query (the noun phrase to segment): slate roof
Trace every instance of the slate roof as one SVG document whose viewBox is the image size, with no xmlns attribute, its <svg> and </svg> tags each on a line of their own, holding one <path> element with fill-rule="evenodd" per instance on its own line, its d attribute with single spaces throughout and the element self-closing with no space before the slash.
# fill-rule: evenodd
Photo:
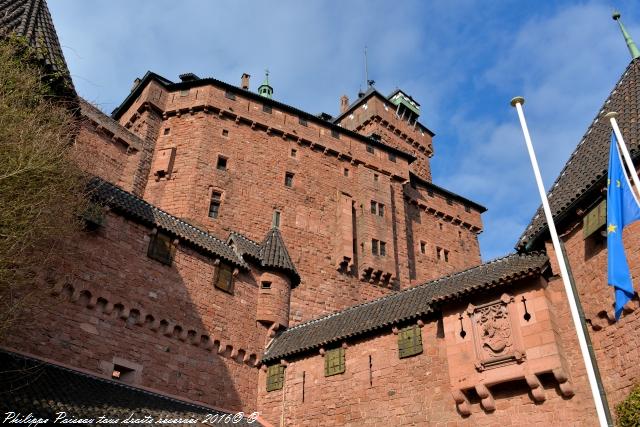
<svg viewBox="0 0 640 427">
<path fill-rule="evenodd" d="M 68 418 L 78 418 L 98 420 L 99 416 L 124 421 L 133 413 L 139 418 L 149 415 L 155 420 L 186 418 L 201 420 L 208 414 L 225 415 L 229 413 L 186 402 L 126 385 L 120 382 L 100 378 L 6 351 L 0 351 L 0 413 L 12 412 L 19 413 L 21 419 L 30 414 L 35 418 L 48 418 L 50 423 L 57 418 L 57 412 L 66 412 Z M 251 424 L 244 420 L 236 424 L 242 426 L 261 425 L 257 422 Z M 195 424 L 177 423 L 172 425 L 186 426 Z M 80 423 L 86 425 L 95 423 Z"/>
<path fill-rule="evenodd" d="M 108 131 L 115 138 L 120 140 L 138 150 L 142 150 L 143 140 L 122 126 L 112 118 L 101 111 L 85 99 L 78 97 L 81 114 Z"/>
<path fill-rule="evenodd" d="M 286 330 L 274 339 L 263 355 L 262 361 L 266 363 L 363 334 L 429 314 L 437 310 L 439 304 L 479 291 L 486 291 L 514 281 L 530 274 L 541 273 L 547 265 L 548 259 L 546 254 L 536 252 L 528 254 L 512 254 L 463 271 L 456 273 L 368 302 L 316 319 L 298 325 Z"/>
<path fill-rule="evenodd" d="M 242 257 L 248 256 L 258 263 L 263 269 L 281 271 L 288 275 L 291 280 L 291 286 L 294 287 L 300 283 L 300 277 L 294 264 L 290 257 L 279 228 L 273 227 L 266 235 L 263 241 L 259 244 L 243 235 L 232 231 L 226 243 L 235 245 L 237 253 Z"/>
<path fill-rule="evenodd" d="M 575 206 L 579 203 L 592 191 L 603 187 L 607 174 L 610 137 L 612 131 L 610 122 L 603 117 L 607 112 L 614 111 L 619 113 L 617 120 L 632 157 L 639 155 L 640 128 L 640 58 L 631 62 L 617 83 L 557 178 L 548 194 L 549 202 L 555 222 L 573 214 Z M 519 249 L 534 245 L 538 239 L 547 233 L 547 225 L 542 208 L 540 206 L 531 221 L 519 239 L 517 245 Z"/>
<path fill-rule="evenodd" d="M 35 48 L 44 63 L 49 70 L 61 74 L 68 88 L 73 92 L 73 87 L 70 76 L 54 26 L 45 0 L 0 0 L 0 33 L 8 33 L 17 35 L 25 38 L 31 47 Z"/>
<path fill-rule="evenodd" d="M 150 204 L 138 197 L 114 185 L 99 178 L 93 178 L 90 184 L 91 195 L 100 202 L 125 215 L 148 226 L 164 230 L 179 238 L 182 243 L 189 244 L 208 253 L 219 257 L 229 263 L 244 268 L 249 267 L 239 255 L 227 243 L 192 225 Z"/>
</svg>

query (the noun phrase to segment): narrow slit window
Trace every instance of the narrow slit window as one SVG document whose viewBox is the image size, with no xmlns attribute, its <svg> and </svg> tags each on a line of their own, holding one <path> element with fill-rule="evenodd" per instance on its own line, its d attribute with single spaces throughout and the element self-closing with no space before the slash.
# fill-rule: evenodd
<svg viewBox="0 0 640 427">
<path fill-rule="evenodd" d="M 297 150 L 295 149 L 291 149 L 290 155 L 292 158 L 296 158 L 297 156 Z"/>
<path fill-rule="evenodd" d="M 379 180 L 379 176 L 378 174 L 374 174 L 373 177 L 374 182 L 378 182 Z"/>
<path fill-rule="evenodd" d="M 384 217 L 384 208 L 385 208 L 384 204 L 380 204 L 379 202 L 378 207 L 378 214 L 380 217 Z"/>
<path fill-rule="evenodd" d="M 422 241 L 420 243 L 420 252 L 423 254 L 427 253 L 426 252 L 426 242 Z"/>
<path fill-rule="evenodd" d="M 350 172 L 348 168 L 344 168 L 343 173 L 343 174 L 345 177 L 349 177 Z"/>
<path fill-rule="evenodd" d="M 280 226 L 281 212 L 280 212 L 276 210 L 276 211 L 273 212 L 272 223 L 272 227 L 278 228 Z"/>
<path fill-rule="evenodd" d="M 386 256 L 386 242 L 381 241 L 380 240 L 379 245 L 380 256 Z"/>
<path fill-rule="evenodd" d="M 223 156 L 218 156 L 216 168 L 219 170 L 223 171 L 227 170 L 227 158 Z"/>
<path fill-rule="evenodd" d="M 284 181 L 285 186 L 290 188 L 294 186 L 293 185 L 294 174 L 290 172 L 287 172 L 285 175 L 285 183 Z"/>
<path fill-rule="evenodd" d="M 209 214 L 207 215 L 211 218 L 218 218 L 221 202 L 221 196 L 222 194 L 218 192 L 212 192 L 209 209 Z"/>
<path fill-rule="evenodd" d="M 443 251 L 444 255 L 444 260 L 445 262 L 449 262 L 449 251 L 447 250 L 445 250 Z"/>
<path fill-rule="evenodd" d="M 375 201 L 371 201 L 370 213 L 375 214 L 377 213 L 377 203 Z"/>
<path fill-rule="evenodd" d="M 379 241 L 375 239 L 372 239 L 372 245 L 371 243 L 372 249 L 372 254 L 374 255 L 378 255 L 379 253 Z"/>
</svg>

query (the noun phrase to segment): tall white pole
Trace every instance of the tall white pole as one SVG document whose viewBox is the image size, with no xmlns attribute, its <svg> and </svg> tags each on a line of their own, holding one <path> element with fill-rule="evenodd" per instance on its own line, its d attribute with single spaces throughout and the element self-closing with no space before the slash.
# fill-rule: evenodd
<svg viewBox="0 0 640 427">
<path fill-rule="evenodd" d="M 511 100 L 511 105 L 515 107 L 517 111 L 529 154 L 547 222 L 565 290 L 568 298 L 571 313 L 578 340 L 595 404 L 599 422 L 601 427 L 607 427 L 608 424 L 603 402 L 599 392 L 595 372 L 588 350 L 585 334 L 582 328 L 578 312 L 576 298 L 574 294 L 569 280 L 569 276 L 562 252 L 558 235 L 555 226 L 542 180 L 537 161 L 527 126 L 522 107 L 525 98 L 520 97 L 516 97 Z"/>
<path fill-rule="evenodd" d="M 604 116 L 610 120 L 612 127 L 617 139 L 618 145 L 622 153 L 626 165 L 628 169 L 634 184 L 636 192 L 640 192 L 640 181 L 638 175 L 634 166 L 625 142 L 624 141 L 616 119 L 618 113 L 614 112 L 609 112 Z"/>
</svg>

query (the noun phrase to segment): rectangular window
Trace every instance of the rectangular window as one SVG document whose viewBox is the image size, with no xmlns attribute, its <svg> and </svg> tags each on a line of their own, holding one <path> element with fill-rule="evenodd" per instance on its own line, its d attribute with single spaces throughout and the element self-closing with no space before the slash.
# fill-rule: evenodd
<svg viewBox="0 0 640 427">
<path fill-rule="evenodd" d="M 405 358 L 419 354 L 423 352 L 421 329 L 416 325 L 414 326 L 401 329 L 398 335 L 398 342 L 399 358 Z"/>
<path fill-rule="evenodd" d="M 386 256 L 386 242 L 380 241 L 379 244 L 380 256 Z"/>
<path fill-rule="evenodd" d="M 212 192 L 211 197 L 208 216 L 211 218 L 217 218 L 219 214 L 219 211 L 221 203 L 221 193 L 217 192 Z"/>
<path fill-rule="evenodd" d="M 469 206 L 465 206 L 465 212 L 471 212 L 471 210 Z"/>
<path fill-rule="evenodd" d="M 380 217 L 384 217 L 384 204 L 380 204 L 379 202 L 378 207 L 378 214 Z"/>
<path fill-rule="evenodd" d="M 277 364 L 268 367 L 267 372 L 267 381 L 266 388 L 267 392 L 269 392 L 282 389 L 284 381 L 284 372 L 285 368 L 283 365 Z"/>
<path fill-rule="evenodd" d="M 264 104 L 263 104 L 262 108 L 263 112 L 271 114 L 272 112 L 272 107 L 268 105 Z"/>
<path fill-rule="evenodd" d="M 373 178 L 374 182 L 378 182 L 379 180 L 379 176 L 378 174 L 374 174 Z"/>
<path fill-rule="evenodd" d="M 303 126 L 308 126 L 308 124 L 307 120 L 301 117 L 299 117 L 299 124 Z"/>
<path fill-rule="evenodd" d="M 325 360 L 325 377 L 343 373 L 345 372 L 345 349 L 342 347 L 326 351 L 324 356 Z"/>
<path fill-rule="evenodd" d="M 183 97 L 188 96 L 189 92 L 189 89 L 184 89 L 180 91 L 180 96 Z"/>
<path fill-rule="evenodd" d="M 215 287 L 224 291 L 231 293 L 233 286 L 233 272 L 232 267 L 224 263 L 220 263 L 216 268 Z"/>
<path fill-rule="evenodd" d="M 444 260 L 445 262 L 449 262 L 449 251 L 447 250 L 442 251 L 444 252 Z"/>
<path fill-rule="evenodd" d="M 222 156 L 218 156 L 218 158 L 216 168 L 219 170 L 223 171 L 227 169 L 227 158 Z"/>
<path fill-rule="evenodd" d="M 370 213 L 375 214 L 377 213 L 377 203 L 375 201 L 371 201 Z"/>
<path fill-rule="evenodd" d="M 223 129 L 222 132 L 222 136 L 224 137 L 228 137 L 229 133 L 230 132 L 226 129 Z"/>
<path fill-rule="evenodd" d="M 397 162 L 396 161 L 397 158 L 395 153 L 389 153 L 389 160 L 393 162 Z"/>
<path fill-rule="evenodd" d="M 165 128 L 163 132 L 164 135 L 169 135 L 170 133 L 170 128 Z"/>
<path fill-rule="evenodd" d="M 332 129 L 331 132 L 331 136 L 334 138 L 339 139 L 340 137 L 340 135 L 338 131 L 334 129 Z"/>
<path fill-rule="evenodd" d="M 150 243 L 148 249 L 148 257 L 156 260 L 166 265 L 171 265 L 174 252 L 174 247 L 172 243 L 172 239 L 169 235 L 159 231 L 151 236 Z"/>
<path fill-rule="evenodd" d="M 451 199 L 449 197 L 448 199 L 447 197 L 446 202 L 448 205 L 452 205 L 453 203 Z"/>
<path fill-rule="evenodd" d="M 349 170 L 348 168 L 344 168 L 343 173 L 344 176 L 347 177 L 349 176 Z"/>
<path fill-rule="evenodd" d="M 372 254 L 374 255 L 378 255 L 379 251 L 378 246 L 379 241 L 375 239 L 372 239 Z"/>
<path fill-rule="evenodd" d="M 372 146 L 368 144 L 366 146 L 366 151 L 371 154 L 374 154 L 375 151 L 373 146 Z"/>
<path fill-rule="evenodd" d="M 273 212 L 272 223 L 272 227 L 278 228 L 280 225 L 280 221 L 281 213 L 277 210 Z"/>
<path fill-rule="evenodd" d="M 261 283 L 261 288 L 264 289 L 271 289 L 271 286 L 272 282 L 264 281 L 262 282 Z"/>
<path fill-rule="evenodd" d="M 295 149 L 291 149 L 290 155 L 292 158 L 296 158 L 297 156 L 297 150 Z"/>
<path fill-rule="evenodd" d="M 112 379 L 113 379 L 127 383 L 133 383 L 135 379 L 135 370 L 127 367 L 116 364 L 114 364 L 112 375 Z"/>
<path fill-rule="evenodd" d="M 236 99 L 236 97 L 234 93 L 230 91 L 225 91 L 225 96 L 227 99 L 234 100 Z"/>
<path fill-rule="evenodd" d="M 427 195 L 431 197 L 434 197 L 434 193 L 433 190 L 429 190 L 431 189 L 427 190 Z"/>
<path fill-rule="evenodd" d="M 285 175 L 285 186 L 291 188 L 293 185 L 294 174 L 290 172 L 287 172 Z"/>
<path fill-rule="evenodd" d="M 422 241 L 420 243 L 420 251 L 422 254 L 426 254 L 426 242 Z"/>
<path fill-rule="evenodd" d="M 437 258 L 439 261 L 442 257 L 442 249 L 440 247 L 436 247 Z"/>
</svg>

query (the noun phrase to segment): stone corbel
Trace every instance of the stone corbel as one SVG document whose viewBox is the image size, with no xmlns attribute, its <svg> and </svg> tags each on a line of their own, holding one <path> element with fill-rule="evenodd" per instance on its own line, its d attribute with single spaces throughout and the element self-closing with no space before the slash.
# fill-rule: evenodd
<svg viewBox="0 0 640 427">
<path fill-rule="evenodd" d="M 546 400 L 545 392 L 538 378 L 534 373 L 529 375 L 525 375 L 525 379 L 530 389 L 532 397 L 535 402 L 542 402 Z"/>
<path fill-rule="evenodd" d="M 565 371 L 561 368 L 557 368 L 552 371 L 554 378 L 558 381 L 560 390 L 564 397 L 572 397 L 575 393 L 572 383 L 569 380 L 569 378 Z"/>
<path fill-rule="evenodd" d="M 495 406 L 495 401 L 489 389 L 483 384 L 478 384 L 474 387 L 477 393 L 481 399 L 481 404 L 484 409 L 489 412 L 495 411 L 496 407 Z"/>
<path fill-rule="evenodd" d="M 452 389 L 451 392 L 453 398 L 456 404 L 459 413 L 464 416 L 468 416 L 471 415 L 471 410 L 470 405 L 468 400 L 462 391 L 458 389 Z"/>
</svg>

